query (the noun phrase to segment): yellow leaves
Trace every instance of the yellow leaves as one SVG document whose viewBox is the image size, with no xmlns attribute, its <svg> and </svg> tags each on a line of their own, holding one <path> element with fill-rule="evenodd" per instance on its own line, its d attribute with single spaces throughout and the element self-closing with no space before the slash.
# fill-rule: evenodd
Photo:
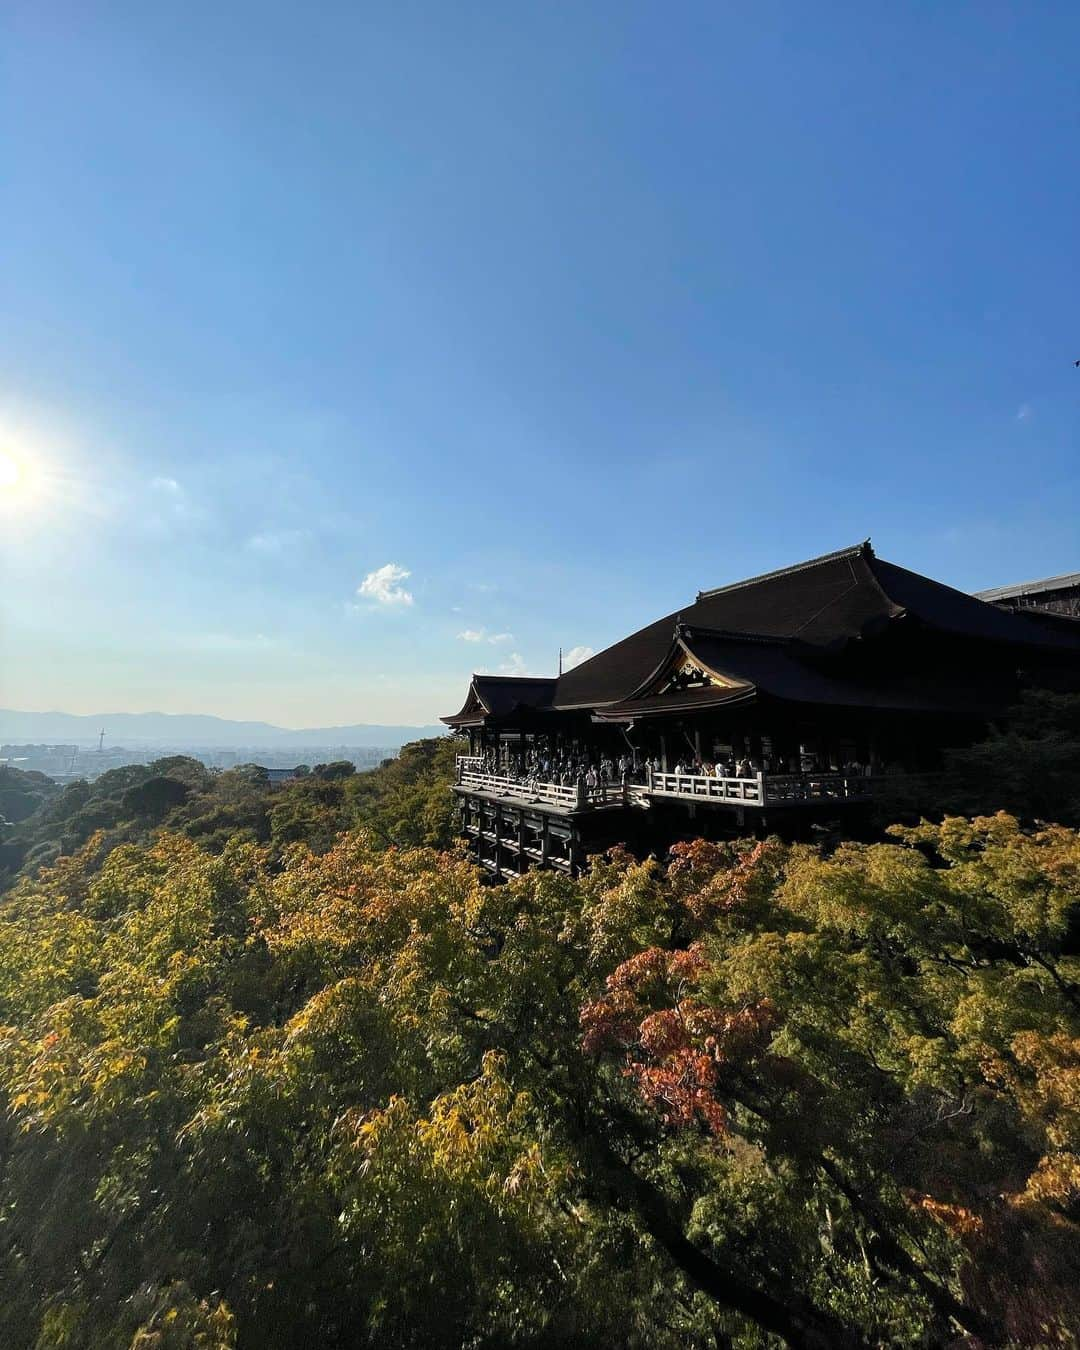
<svg viewBox="0 0 1080 1350">
<path fill-rule="evenodd" d="M 90 981 L 102 967 L 102 954 L 97 926 L 77 911 L 62 910 L 25 917 L 4 915 L 0 920 L 0 1015 L 33 1016 L 69 993 L 74 984 Z"/>
<path fill-rule="evenodd" d="M 295 854 L 271 888 L 271 897 L 278 916 L 262 930 L 271 953 L 294 954 L 334 970 L 366 959 L 393 960 L 411 934 L 446 923 L 453 909 L 475 905 L 480 882 L 474 870 L 464 862 L 440 859 L 424 849 L 406 853 L 396 850 L 378 851 L 361 831 L 346 835 L 326 855 Z"/>
<path fill-rule="evenodd" d="M 850 844 L 843 844 L 830 859 L 823 859 L 816 851 L 806 848 L 794 850 L 778 892 L 779 903 L 800 919 L 840 933 L 859 934 L 901 932 L 918 922 L 922 912 L 941 899 L 941 880 L 919 853 L 894 846 Z"/>
<path fill-rule="evenodd" d="M 1056 1148 L 1080 1150 L 1080 1039 L 1063 1032 L 1048 1036 L 1026 1031 L 1013 1038 L 1012 1046 L 1013 1056 L 1023 1071 L 1010 1075 L 1010 1084 L 1026 1114 L 1042 1123 L 1048 1139 Z"/>
<path fill-rule="evenodd" d="M 947 864 L 944 876 L 955 905 L 966 906 L 973 919 L 1002 935 L 1041 945 L 1057 943 L 1066 930 L 1069 910 L 1080 903 L 1080 833 L 1061 826 L 1047 825 L 1031 833 L 1022 829 L 1015 817 L 1002 812 L 992 816 L 969 819 L 948 817 L 938 826 L 925 821 L 915 828 L 893 827 L 890 832 L 905 843 L 931 849 Z"/>
<path fill-rule="evenodd" d="M 767 931 L 750 935 L 737 944 L 718 945 L 716 970 L 722 978 L 726 1002 L 736 1003 L 769 997 L 781 1008 L 788 1009 L 798 1004 L 800 1014 L 823 1010 L 826 1005 L 812 1009 L 807 1001 L 812 990 L 816 1000 L 835 997 L 848 1007 L 851 995 L 851 981 L 846 972 L 847 959 L 831 951 L 818 934 L 795 930 L 787 932 Z"/>
<path fill-rule="evenodd" d="M 365 1114 L 349 1113 L 339 1121 L 335 1131 L 360 1158 L 361 1173 L 373 1183 L 381 1177 L 383 1185 L 395 1176 L 398 1184 L 422 1188 L 434 1185 L 443 1196 L 448 1188 L 465 1188 L 496 1204 L 527 1204 L 543 1188 L 551 1187 L 554 1174 L 545 1170 L 541 1147 L 530 1129 L 532 1104 L 528 1094 L 514 1090 L 504 1075 L 505 1064 L 496 1053 L 486 1053 L 478 1077 L 434 1098 L 426 1114 L 416 1113 L 404 1097 L 393 1095 L 384 1108 Z"/>
<path fill-rule="evenodd" d="M 932 1088 L 942 1088 L 953 1084 L 956 1074 L 952 1048 L 945 1036 L 931 1036 L 909 1035 L 905 1040 L 903 1048 L 908 1062 L 907 1082 L 912 1089 L 923 1087 Z"/>
<path fill-rule="evenodd" d="M 907 844 L 929 846 L 948 862 L 958 863 L 978 854 L 989 844 L 1008 845 L 1021 832 L 1017 818 L 1000 811 L 997 815 L 971 818 L 948 816 L 939 825 L 923 819 L 917 826 L 890 826 L 887 832 Z"/>
<path fill-rule="evenodd" d="M 1080 1155 L 1072 1152 L 1065 1152 L 1043 1157 L 1028 1179 L 1024 1195 L 1033 1200 L 1049 1203 L 1065 1209 L 1075 1205 L 1080 1201 Z"/>
<path fill-rule="evenodd" d="M 1039 1132 L 1047 1151 L 1030 1174 L 1023 1195 L 1030 1200 L 1046 1202 L 1066 1208 L 1080 1200 L 1080 1038 L 1063 1031 L 1047 1035 L 1029 1030 L 1013 1036 L 1009 1053 L 988 1054 L 983 1068 L 987 1082 L 1011 1097 L 1029 1129 Z"/>
<path fill-rule="evenodd" d="M 534 1142 L 526 1147 L 511 1168 L 503 1183 L 503 1189 L 506 1194 L 515 1198 L 523 1198 L 530 1193 L 537 1191 L 547 1180 L 547 1174 L 544 1167 L 542 1153 L 538 1143 Z"/>
<path fill-rule="evenodd" d="M 590 874 L 582 884 L 581 927 L 591 966 L 602 971 L 613 968 L 636 951 L 666 941 L 671 933 L 672 907 L 663 887 L 660 871 L 655 862 L 635 863 L 621 852 L 612 857 L 596 860 Z"/>
<path fill-rule="evenodd" d="M 430 1119 L 418 1121 L 418 1137 L 431 1151 L 436 1161 L 451 1167 L 468 1167 L 502 1142 L 528 1108 L 528 1098 L 513 1093 L 503 1074 L 503 1059 L 493 1051 L 484 1055 L 482 1073 L 474 1080 L 436 1098 L 432 1104 Z"/>
</svg>

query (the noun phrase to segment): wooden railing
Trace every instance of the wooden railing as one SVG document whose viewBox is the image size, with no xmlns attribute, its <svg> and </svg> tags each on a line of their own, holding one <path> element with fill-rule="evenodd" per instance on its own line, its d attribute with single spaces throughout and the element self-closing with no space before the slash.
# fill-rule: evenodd
<svg viewBox="0 0 1080 1350">
<path fill-rule="evenodd" d="M 775 805 L 805 802 L 869 800 L 873 795 L 875 781 L 882 782 L 864 775 L 847 775 L 840 773 L 769 775 L 765 778 L 767 805 Z"/>
<path fill-rule="evenodd" d="M 760 806 L 765 804 L 764 776 L 760 774 L 750 778 L 734 778 L 651 772 L 645 790 L 652 795 L 665 796 Z"/>
<path fill-rule="evenodd" d="M 490 773 L 470 768 L 461 770 L 458 785 L 472 791 L 573 809 L 585 803 L 579 800 L 578 787 L 549 783 L 536 783 L 524 781 L 511 776 Z"/>
<path fill-rule="evenodd" d="M 519 778 L 514 776 L 488 773 L 480 769 L 460 766 L 460 760 L 467 757 L 459 757 L 458 785 L 471 791 L 512 798 L 520 802 L 551 805 L 571 809 L 626 803 L 626 791 L 621 783 L 608 783 L 589 788 L 582 781 L 574 786 Z"/>
<path fill-rule="evenodd" d="M 832 801 L 851 801 L 868 800 L 873 796 L 875 783 L 883 782 L 861 775 L 847 775 L 840 773 L 776 774 L 757 774 L 752 777 L 734 778 L 660 773 L 652 772 L 647 790 L 653 795 L 683 799 L 722 802 L 761 807 Z"/>
<path fill-rule="evenodd" d="M 571 786 L 491 773 L 471 765 L 481 762 L 475 757 L 459 756 L 458 761 L 458 785 L 467 790 L 512 799 L 520 803 L 536 803 L 572 810 L 609 805 L 647 804 L 647 798 L 656 797 L 758 808 L 839 801 L 866 801 L 887 784 L 897 785 L 902 776 L 883 778 L 838 773 L 758 774 L 751 777 L 722 777 L 649 772 L 646 784 L 607 783 L 588 788 L 583 781 Z"/>
</svg>

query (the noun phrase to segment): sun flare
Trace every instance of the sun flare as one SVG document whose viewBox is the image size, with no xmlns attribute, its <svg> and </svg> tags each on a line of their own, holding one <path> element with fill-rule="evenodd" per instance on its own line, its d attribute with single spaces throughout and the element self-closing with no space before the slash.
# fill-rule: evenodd
<svg viewBox="0 0 1080 1350">
<path fill-rule="evenodd" d="M 5 491 L 17 489 L 23 476 L 20 464 L 14 457 L 0 450 L 0 489 Z"/>
<path fill-rule="evenodd" d="M 31 507 L 37 507 L 44 491 L 44 477 L 41 464 L 22 454 L 17 454 L 5 449 L 0 449 L 0 510 L 25 514 Z"/>
</svg>

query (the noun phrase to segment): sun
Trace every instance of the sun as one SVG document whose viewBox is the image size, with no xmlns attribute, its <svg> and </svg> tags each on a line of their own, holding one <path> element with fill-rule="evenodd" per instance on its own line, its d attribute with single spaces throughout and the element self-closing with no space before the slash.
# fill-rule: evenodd
<svg viewBox="0 0 1080 1350">
<path fill-rule="evenodd" d="M 0 449 L 0 491 L 13 491 L 17 489 L 23 477 L 21 466 L 13 457 Z"/>
<path fill-rule="evenodd" d="M 45 496 L 46 482 L 43 464 L 37 459 L 0 448 L 0 511 L 9 516 L 28 519 L 32 516 L 36 517 Z"/>
<path fill-rule="evenodd" d="M 84 508 L 87 487 L 71 470 L 84 462 L 85 452 L 79 444 L 83 435 L 78 429 L 65 427 L 57 419 L 58 415 L 44 410 L 25 410 L 0 399 L 0 543 L 26 532 L 35 532 Z"/>
</svg>

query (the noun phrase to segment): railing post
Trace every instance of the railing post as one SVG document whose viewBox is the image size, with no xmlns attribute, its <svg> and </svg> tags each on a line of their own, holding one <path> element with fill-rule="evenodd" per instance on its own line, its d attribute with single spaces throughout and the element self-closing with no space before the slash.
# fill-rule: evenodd
<svg viewBox="0 0 1080 1350">
<path fill-rule="evenodd" d="M 762 807 L 766 805 L 765 777 L 763 772 L 759 771 L 757 775 L 758 795 L 758 799 Z"/>
<path fill-rule="evenodd" d="M 584 808 L 587 804 L 587 795 L 585 783 L 583 779 L 579 777 L 576 783 L 576 805 L 578 809 Z"/>
</svg>

